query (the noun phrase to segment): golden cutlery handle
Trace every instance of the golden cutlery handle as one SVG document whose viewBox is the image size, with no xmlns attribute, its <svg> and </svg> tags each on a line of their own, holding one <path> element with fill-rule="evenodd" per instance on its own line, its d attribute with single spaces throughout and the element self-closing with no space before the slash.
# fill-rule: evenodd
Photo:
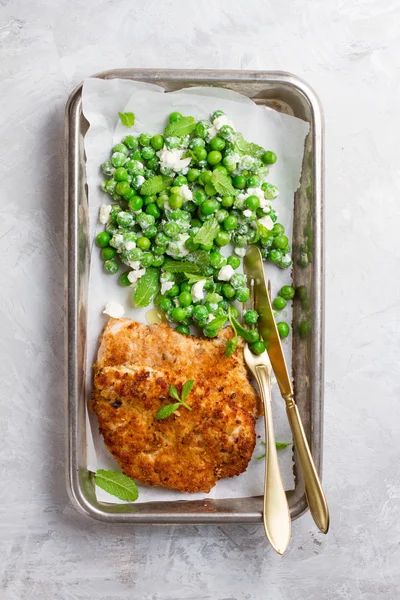
<svg viewBox="0 0 400 600">
<path fill-rule="evenodd" d="M 294 444 L 299 457 L 300 464 L 303 476 L 307 501 L 314 521 L 321 532 L 327 533 L 329 526 L 329 511 L 319 477 L 314 464 L 297 406 L 291 396 L 285 397 L 286 403 L 286 409 L 293 436 Z"/>
<path fill-rule="evenodd" d="M 266 534 L 272 546 L 279 554 L 283 554 L 287 548 L 290 540 L 291 530 L 291 518 L 286 495 L 281 477 L 275 440 L 272 416 L 270 374 L 264 365 L 259 365 L 255 369 L 261 396 L 264 406 L 265 432 L 266 455 L 265 460 L 265 481 L 263 515 L 263 521 Z"/>
</svg>

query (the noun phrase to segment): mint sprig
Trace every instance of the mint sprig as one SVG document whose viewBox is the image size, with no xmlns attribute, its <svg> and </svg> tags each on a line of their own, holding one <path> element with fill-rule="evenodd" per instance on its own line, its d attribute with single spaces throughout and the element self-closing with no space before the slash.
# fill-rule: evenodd
<svg viewBox="0 0 400 600">
<path fill-rule="evenodd" d="M 288 442 L 288 443 L 276 441 L 275 444 L 278 451 L 287 448 L 287 447 L 292 445 L 293 444 Z M 260 460 L 266 456 L 266 454 L 265 453 L 261 455 L 254 458 L 257 460 Z M 261 442 L 262 443 L 265 447 L 265 442 Z"/>
<path fill-rule="evenodd" d="M 134 502 L 138 497 L 138 490 L 134 481 L 128 476 L 121 472 L 100 469 L 95 474 L 95 484 L 110 494 L 115 496 L 120 499 L 129 502 Z"/>
<path fill-rule="evenodd" d="M 192 389 L 194 384 L 194 380 L 187 380 L 182 387 L 181 395 L 179 395 L 177 388 L 173 385 L 171 385 L 169 391 L 169 395 L 178 402 L 166 405 L 160 408 L 157 413 L 156 418 L 157 420 L 161 420 L 167 418 L 177 410 L 180 406 L 184 406 L 187 409 L 191 411 L 192 409 L 185 401 L 190 393 Z"/>
</svg>

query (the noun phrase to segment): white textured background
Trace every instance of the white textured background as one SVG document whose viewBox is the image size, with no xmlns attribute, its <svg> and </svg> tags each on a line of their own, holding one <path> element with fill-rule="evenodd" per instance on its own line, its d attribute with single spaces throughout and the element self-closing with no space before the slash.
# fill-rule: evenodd
<svg viewBox="0 0 400 600">
<path fill-rule="evenodd" d="M 399 317 L 400 133 L 400 8 L 397 0 L 278 0 L 202 1 L 120 0 L 0 0 L 0 134 L 1 378 L 0 597 L 5 600 L 332 600 L 398 600 L 400 593 L 400 420 Z M 149 527 L 105 526 L 78 516 L 69 504 L 64 485 L 63 326 L 63 200 L 62 165 L 64 105 L 71 89 L 85 77 L 103 69 L 123 67 L 278 69 L 291 71 L 307 80 L 319 92 L 326 114 L 327 299 L 326 348 L 326 401 L 324 481 L 333 519 L 329 536 L 318 535 L 308 514 L 294 524 L 290 551 L 281 559 L 267 547 L 261 526 Z"/>
</svg>

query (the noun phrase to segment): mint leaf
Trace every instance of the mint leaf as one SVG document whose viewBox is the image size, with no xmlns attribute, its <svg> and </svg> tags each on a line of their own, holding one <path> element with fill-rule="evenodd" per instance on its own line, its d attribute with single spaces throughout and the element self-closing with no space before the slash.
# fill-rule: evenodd
<svg viewBox="0 0 400 600">
<path fill-rule="evenodd" d="M 230 195 L 234 194 L 235 190 L 232 184 L 231 179 L 228 175 L 223 173 L 220 171 L 214 171 L 211 178 L 211 182 L 215 189 L 218 195 L 223 196 Z"/>
<path fill-rule="evenodd" d="M 276 447 L 278 450 L 282 450 L 292 445 L 291 443 L 287 443 L 276 441 Z"/>
<path fill-rule="evenodd" d="M 183 117 L 174 122 L 167 125 L 164 132 L 164 137 L 183 136 L 188 135 L 192 133 L 196 126 L 196 122 L 193 116 L 189 116 L 187 117 Z"/>
<path fill-rule="evenodd" d="M 145 274 L 139 279 L 136 289 L 134 293 L 133 299 L 137 307 L 145 307 L 149 305 L 159 289 L 159 271 L 154 268 L 148 267 Z"/>
<path fill-rule="evenodd" d="M 140 195 L 152 195 L 157 194 L 167 189 L 172 185 L 173 179 L 166 176 L 158 175 L 149 179 L 144 182 L 140 189 Z"/>
<path fill-rule="evenodd" d="M 138 497 L 138 490 L 136 484 L 131 478 L 120 472 L 100 469 L 95 474 L 95 484 L 110 494 L 122 500 L 129 502 L 134 502 Z"/>
<path fill-rule="evenodd" d="M 201 276 L 203 275 L 198 275 L 187 273 L 185 272 L 184 274 L 186 278 L 188 283 L 191 285 L 195 283 L 204 279 L 209 280 L 212 278 Z"/>
<path fill-rule="evenodd" d="M 249 337 L 249 331 L 242 327 L 242 325 L 238 322 L 236 318 L 232 317 L 230 319 L 231 324 L 233 324 L 235 330 L 246 342 L 251 343 L 252 339 L 250 335 Z"/>
<path fill-rule="evenodd" d="M 134 113 L 130 112 L 126 112 L 124 113 L 118 112 L 122 124 L 127 127 L 131 127 L 134 125 L 135 121 L 135 117 Z"/>
<path fill-rule="evenodd" d="M 180 398 L 177 389 L 174 385 L 171 385 L 169 391 L 169 395 L 173 398 L 179 401 L 180 401 Z"/>
<path fill-rule="evenodd" d="M 211 330 L 218 330 L 226 323 L 227 319 L 225 316 L 219 316 L 207 323 L 207 328 Z"/>
<path fill-rule="evenodd" d="M 220 225 L 216 219 L 212 218 L 204 222 L 200 229 L 194 237 L 193 240 L 194 243 L 207 245 L 212 243 L 220 229 Z"/>
<path fill-rule="evenodd" d="M 185 401 L 192 389 L 194 384 L 194 380 L 189 380 L 187 381 L 186 381 L 182 388 L 181 398 L 183 403 Z"/>
<path fill-rule="evenodd" d="M 260 146 L 256 144 L 251 142 L 247 142 L 243 137 L 241 133 L 235 133 L 234 143 L 235 151 L 241 155 L 248 155 L 254 157 L 260 157 L 264 153 L 264 149 Z"/>
<path fill-rule="evenodd" d="M 164 419 L 168 417 L 173 413 L 181 406 L 180 402 L 176 403 L 170 404 L 161 407 L 157 413 L 156 418 L 158 420 Z"/>
<path fill-rule="evenodd" d="M 256 457 L 255 458 L 256 460 L 260 460 L 264 458 L 265 458 L 266 454 L 265 453 Z"/>
<path fill-rule="evenodd" d="M 187 255 L 185 261 L 179 261 L 172 259 L 166 259 L 162 266 L 163 271 L 173 273 L 198 274 L 203 274 L 206 268 L 210 265 L 210 260 L 209 255 L 206 251 L 198 250 Z"/>
</svg>

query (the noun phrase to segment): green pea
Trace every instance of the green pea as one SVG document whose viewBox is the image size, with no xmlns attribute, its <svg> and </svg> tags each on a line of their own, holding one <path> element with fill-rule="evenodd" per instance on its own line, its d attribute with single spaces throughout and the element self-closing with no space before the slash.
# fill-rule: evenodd
<svg viewBox="0 0 400 600">
<path fill-rule="evenodd" d="M 130 193 L 131 188 L 128 182 L 124 181 L 120 182 L 116 185 L 116 191 L 119 195 L 124 196 Z"/>
<path fill-rule="evenodd" d="M 104 263 L 104 267 L 107 273 L 112 274 L 116 274 L 119 268 L 119 267 L 118 263 L 116 259 L 109 259 L 111 260 L 106 260 Z"/>
<path fill-rule="evenodd" d="M 142 133 L 139 137 L 139 144 L 143 147 L 145 147 L 150 146 L 152 137 L 151 134 L 147 133 Z M 143 155 L 143 149 L 142 151 L 142 157 Z"/>
<path fill-rule="evenodd" d="M 217 209 L 219 205 L 217 201 L 212 199 L 208 199 L 203 202 L 201 206 L 201 212 L 205 215 L 210 215 L 214 213 Z"/>
<path fill-rule="evenodd" d="M 128 172 L 125 167 L 120 167 L 116 169 L 114 173 L 114 180 L 118 182 L 122 182 L 127 180 L 128 176 Z"/>
<path fill-rule="evenodd" d="M 192 151 L 194 156 L 197 160 L 198 161 L 207 159 L 207 152 L 205 148 L 201 146 L 197 146 Z"/>
<path fill-rule="evenodd" d="M 208 252 L 213 248 L 213 243 L 211 242 L 207 244 L 200 244 L 200 248 Z"/>
<path fill-rule="evenodd" d="M 177 332 L 182 334 L 185 335 L 190 335 L 190 330 L 188 326 L 186 325 L 179 325 L 176 329 Z"/>
<path fill-rule="evenodd" d="M 164 297 L 160 302 L 160 308 L 166 313 L 168 313 L 174 307 L 174 303 L 173 302 L 170 298 L 166 297 Z"/>
<path fill-rule="evenodd" d="M 135 149 L 130 156 L 131 161 L 132 160 L 135 160 L 141 162 L 142 158 L 142 156 L 141 152 L 139 148 Z"/>
<path fill-rule="evenodd" d="M 235 295 L 235 290 L 229 283 L 225 283 L 222 287 L 222 294 L 228 299 L 232 299 Z"/>
<path fill-rule="evenodd" d="M 178 300 L 179 298 L 179 302 L 182 307 L 186 307 L 190 305 L 192 301 L 191 293 L 188 291 L 182 291 L 179 295 Z"/>
<path fill-rule="evenodd" d="M 116 219 L 119 226 L 124 227 L 129 227 L 133 224 L 134 220 L 133 216 L 130 212 L 122 211 L 117 214 Z"/>
<path fill-rule="evenodd" d="M 185 242 L 184 244 L 187 249 L 191 252 L 195 251 L 199 248 L 199 244 L 195 243 L 191 237 L 189 237 Z"/>
<path fill-rule="evenodd" d="M 226 144 L 225 143 L 224 139 L 218 136 L 217 136 L 212 139 L 211 140 L 209 145 L 213 151 L 220 151 L 224 149 Z"/>
<path fill-rule="evenodd" d="M 249 289 L 244 287 L 241 287 L 236 290 L 236 299 L 240 302 L 245 302 L 249 299 L 250 295 L 250 291 Z"/>
<path fill-rule="evenodd" d="M 182 197 L 176 194 L 172 194 L 169 198 L 169 206 L 174 209 L 177 209 L 182 207 L 183 201 Z"/>
<path fill-rule="evenodd" d="M 227 264 L 231 266 L 233 269 L 237 269 L 240 265 L 240 261 L 239 257 L 232 255 L 230 256 L 229 256 L 227 260 Z"/>
<path fill-rule="evenodd" d="M 226 231 L 230 231 L 235 230 L 238 226 L 238 219 L 235 215 L 230 215 L 224 220 L 223 225 L 223 226 Z"/>
<path fill-rule="evenodd" d="M 140 260 L 142 266 L 144 267 L 148 267 L 153 265 L 154 263 L 154 255 L 150 252 L 144 252 Z"/>
<path fill-rule="evenodd" d="M 284 234 L 285 230 L 283 225 L 279 223 L 275 223 L 272 229 L 272 232 L 274 236 L 279 236 Z"/>
<path fill-rule="evenodd" d="M 164 144 L 164 137 L 161 135 L 154 135 L 151 139 L 151 145 L 155 150 L 159 150 L 163 148 Z"/>
<path fill-rule="evenodd" d="M 273 300 L 272 305 L 275 310 L 283 310 L 287 305 L 287 303 L 286 299 L 281 296 L 278 296 Z"/>
<path fill-rule="evenodd" d="M 175 112 L 170 113 L 169 118 L 169 122 L 172 123 L 176 122 L 177 121 L 182 118 L 182 114 L 179 112 L 175 111 Z"/>
<path fill-rule="evenodd" d="M 193 312 L 193 319 L 196 321 L 200 321 L 204 319 L 207 319 L 209 313 L 207 309 L 204 305 L 198 305 L 194 307 Z"/>
<path fill-rule="evenodd" d="M 210 253 L 210 264 L 214 267 L 218 269 L 222 268 L 222 266 L 226 265 L 226 258 L 221 255 L 219 251 L 214 251 Z"/>
<path fill-rule="evenodd" d="M 147 250 L 150 248 L 151 244 L 150 239 L 147 239 L 149 238 L 142 236 L 144 237 L 140 237 L 137 241 L 137 247 L 142 250 Z"/>
<path fill-rule="evenodd" d="M 284 285 L 281 289 L 279 293 L 280 296 L 286 300 L 290 300 L 294 298 L 295 294 L 295 288 L 289 285 Z"/>
<path fill-rule="evenodd" d="M 259 316 L 258 312 L 254 310 L 248 310 L 244 315 L 244 322 L 250 325 L 254 325 L 257 323 Z"/>
<path fill-rule="evenodd" d="M 128 280 L 128 275 L 130 271 L 125 271 L 127 272 L 122 273 L 119 278 L 119 284 L 122 286 L 127 287 L 131 285 L 131 283 L 129 279 Z"/>
<path fill-rule="evenodd" d="M 153 159 L 155 155 L 155 151 L 153 147 L 151 146 L 147 146 L 143 148 L 142 153 L 143 158 L 144 158 L 147 160 Z"/>
<path fill-rule="evenodd" d="M 281 249 L 285 249 L 287 246 L 289 241 L 286 235 L 279 235 L 274 238 L 273 244 L 276 248 Z"/>
<path fill-rule="evenodd" d="M 255 343 L 259 338 L 260 337 L 257 331 L 258 330 L 252 329 L 248 331 L 247 335 L 247 339 L 250 344 Z"/>
<path fill-rule="evenodd" d="M 164 255 L 167 249 L 167 245 L 156 245 L 152 247 L 152 251 L 153 251 L 155 255 L 160 256 Z"/>
<path fill-rule="evenodd" d="M 240 189 L 244 189 L 246 186 L 246 177 L 242 175 L 237 175 L 232 179 L 232 183 L 235 188 Z"/>
<path fill-rule="evenodd" d="M 123 144 L 131 150 L 135 150 L 138 146 L 139 142 L 138 143 L 138 139 L 131 135 L 127 135 L 123 140 Z"/>
<path fill-rule="evenodd" d="M 171 313 L 171 317 L 174 321 L 179 322 L 183 321 L 186 317 L 187 314 L 185 309 L 180 307 L 176 307 L 172 309 Z"/>
<path fill-rule="evenodd" d="M 229 174 L 227 170 L 223 165 L 219 164 L 218 165 L 214 167 L 213 172 L 220 172 L 224 174 L 225 175 Z"/>
<path fill-rule="evenodd" d="M 115 257 L 117 252 L 116 251 L 115 249 L 109 246 L 102 248 L 101 252 L 101 256 L 103 260 L 109 260 Z"/>
<path fill-rule="evenodd" d="M 206 200 L 207 196 L 205 192 L 201 189 L 200 190 L 196 190 L 193 194 L 193 198 L 192 199 L 195 204 L 195 205 L 199 206 L 200 205 Z"/>
<path fill-rule="evenodd" d="M 253 343 L 252 343 L 250 347 L 252 352 L 257 355 L 261 355 L 266 349 L 265 343 L 261 340 L 258 340 Z"/>
<path fill-rule="evenodd" d="M 206 193 L 208 196 L 212 196 L 216 195 L 216 190 L 212 183 L 211 182 L 207 182 L 204 188 L 204 189 Z"/>
<path fill-rule="evenodd" d="M 197 180 L 199 178 L 200 172 L 198 169 L 192 168 L 188 171 L 187 175 L 187 179 L 189 182 L 193 182 Z"/>
<path fill-rule="evenodd" d="M 126 163 L 127 159 L 127 158 L 125 154 L 121 152 L 114 152 L 111 157 L 111 162 L 114 167 L 119 168 L 117 167 L 121 167 Z"/>
<path fill-rule="evenodd" d="M 230 126 L 229 125 L 225 125 L 220 128 L 219 132 L 219 136 L 220 136 L 224 139 L 228 140 L 232 140 L 235 134 L 235 133 L 234 129 Z"/>
<path fill-rule="evenodd" d="M 156 204 L 151 204 L 146 207 L 146 214 L 148 214 L 152 216 L 156 219 L 157 219 L 161 216 L 161 212 L 159 208 L 158 208 Z"/>
<path fill-rule="evenodd" d="M 217 329 L 213 329 L 210 325 L 206 325 L 203 329 L 203 333 L 206 337 L 213 338 L 217 336 L 218 335 L 218 331 Z"/>
<path fill-rule="evenodd" d="M 176 179 L 175 178 L 174 185 L 179 187 L 183 185 L 186 185 L 188 180 L 186 179 L 188 178 L 183 175 L 179 175 Z"/>
<path fill-rule="evenodd" d="M 247 208 L 254 211 L 255 210 L 260 207 L 260 200 L 257 196 L 253 195 L 251 196 L 250 196 L 245 200 L 245 204 Z"/>
<path fill-rule="evenodd" d="M 212 171 L 208 170 L 204 170 L 206 171 L 201 172 L 198 180 L 200 184 L 204 186 L 209 182 L 211 181 L 212 177 Z"/>
<path fill-rule="evenodd" d="M 108 246 L 112 236 L 107 232 L 104 231 L 99 233 L 96 237 L 96 243 L 98 247 L 104 248 Z"/>
<path fill-rule="evenodd" d="M 289 325 L 285 322 L 280 322 L 278 323 L 277 324 L 277 328 L 280 338 L 286 338 L 289 334 L 290 330 Z"/>
<path fill-rule="evenodd" d="M 222 197 L 222 201 L 221 203 L 224 208 L 229 208 L 233 206 L 235 200 L 233 196 L 227 195 L 229 196 L 224 196 Z"/>
<path fill-rule="evenodd" d="M 158 267 L 162 266 L 165 261 L 165 257 L 163 256 L 154 256 L 153 263 L 153 265 L 151 266 Z"/>
<path fill-rule="evenodd" d="M 110 160 L 108 160 L 101 164 L 101 169 L 104 175 L 110 176 L 114 174 L 115 170 Z"/>
<path fill-rule="evenodd" d="M 115 153 L 120 152 L 118 153 L 122 153 L 126 155 L 128 154 L 128 149 L 125 144 L 121 143 L 118 143 L 120 144 L 116 144 L 112 149 L 112 152 Z"/>
<path fill-rule="evenodd" d="M 215 238 L 215 242 L 217 246 L 222 247 L 230 243 L 230 236 L 229 232 L 223 231 L 219 231 L 221 232 L 218 232 Z"/>
<path fill-rule="evenodd" d="M 174 284 L 172 288 L 166 292 L 166 295 L 169 297 L 176 297 L 178 296 L 180 292 L 179 287 L 177 284 Z"/>
<path fill-rule="evenodd" d="M 246 186 L 250 188 L 257 187 L 261 184 L 261 181 L 259 177 L 255 175 L 253 175 L 247 179 Z"/>
<path fill-rule="evenodd" d="M 277 160 L 277 156 L 274 152 L 270 151 L 266 151 L 266 152 L 262 154 L 261 158 L 264 164 L 274 164 Z"/>
<path fill-rule="evenodd" d="M 277 249 L 273 249 L 272 251 L 271 249 L 268 255 L 268 259 L 275 264 L 277 264 L 281 262 L 283 257 L 283 255 L 282 251 Z"/>
<path fill-rule="evenodd" d="M 218 209 L 215 214 L 215 217 L 219 223 L 223 223 L 228 216 L 229 218 L 229 212 L 224 209 Z"/>
</svg>

